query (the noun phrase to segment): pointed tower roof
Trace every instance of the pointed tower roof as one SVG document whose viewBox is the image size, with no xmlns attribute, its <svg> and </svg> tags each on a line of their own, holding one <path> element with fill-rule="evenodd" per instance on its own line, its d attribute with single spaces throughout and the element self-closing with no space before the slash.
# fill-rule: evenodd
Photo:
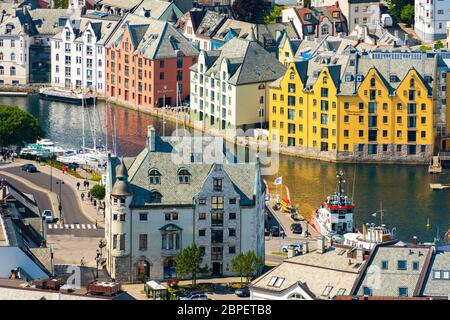
<svg viewBox="0 0 450 320">
<path fill-rule="evenodd" d="M 122 158 L 121 162 L 116 168 L 116 178 L 120 180 L 126 180 L 128 177 L 128 171 L 125 165 L 123 158 Z"/>
</svg>

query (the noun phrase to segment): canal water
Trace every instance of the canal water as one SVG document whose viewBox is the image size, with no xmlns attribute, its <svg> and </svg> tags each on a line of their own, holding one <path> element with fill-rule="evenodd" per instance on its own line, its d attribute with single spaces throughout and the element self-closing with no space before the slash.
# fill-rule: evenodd
<svg viewBox="0 0 450 320">
<path fill-rule="evenodd" d="M 429 175 L 426 166 L 402 165 L 348 164 L 335 164 L 280 155 L 278 174 L 264 177 L 274 191 L 273 181 L 276 177 L 283 176 L 283 187 L 288 186 L 293 203 L 299 207 L 300 213 L 308 216 L 314 208 L 318 207 L 327 195 L 332 193 L 336 188 L 336 170 L 343 170 L 346 174 L 348 194 L 352 194 L 354 188 L 354 200 L 357 206 L 354 216 L 355 222 L 360 230 L 363 223 L 380 223 L 380 214 L 372 215 L 380 209 L 381 200 L 383 209 L 383 223 L 396 228 L 396 235 L 404 241 L 410 241 L 415 234 L 422 241 L 432 241 L 437 234 L 441 238 L 450 226 L 450 190 L 438 191 L 431 191 L 429 183 L 450 183 L 450 170 L 446 170 L 443 174 L 436 176 Z M 86 114 L 86 146 L 93 146 L 93 141 L 89 123 L 96 123 L 98 144 L 105 144 L 105 134 L 108 133 L 108 145 L 111 149 L 113 139 L 107 122 L 115 121 L 117 148 L 118 154 L 122 156 L 136 156 L 145 145 L 148 125 L 153 124 L 158 134 L 162 134 L 163 128 L 167 136 L 175 129 L 175 124 L 168 122 L 164 125 L 162 120 L 152 116 L 117 107 L 107 108 L 104 103 L 98 103 L 95 116 L 92 107 Z M 80 106 L 63 103 L 40 100 L 36 94 L 25 97 L 0 97 L 0 104 L 15 105 L 37 117 L 46 133 L 48 138 L 66 147 L 81 148 L 82 142 L 82 115 Z M 428 219 L 431 227 L 426 227 Z"/>
</svg>

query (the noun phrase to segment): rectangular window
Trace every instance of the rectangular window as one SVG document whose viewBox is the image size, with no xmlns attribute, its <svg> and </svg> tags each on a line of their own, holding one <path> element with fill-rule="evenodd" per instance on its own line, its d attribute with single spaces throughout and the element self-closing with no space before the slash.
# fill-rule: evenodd
<svg viewBox="0 0 450 320">
<path fill-rule="evenodd" d="M 408 288 L 402 287 L 400 288 L 399 289 L 399 297 L 408 297 Z"/>
<path fill-rule="evenodd" d="M 398 260 L 397 263 L 397 269 L 400 270 L 407 270 L 407 264 L 406 260 Z"/>
<path fill-rule="evenodd" d="M 200 229 L 198 232 L 199 237 L 202 237 L 206 236 L 206 229 Z"/>
<path fill-rule="evenodd" d="M 142 250 L 147 250 L 147 234 L 140 234 L 139 237 L 139 250 L 144 251 Z"/>
<path fill-rule="evenodd" d="M 146 213 L 141 213 L 139 214 L 140 220 L 141 221 L 147 221 L 148 219 L 148 214 Z"/>
<path fill-rule="evenodd" d="M 413 261 L 412 266 L 413 270 L 415 271 L 419 270 L 419 262 L 417 261 Z"/>
<path fill-rule="evenodd" d="M 201 211 L 198 215 L 198 219 L 201 220 L 205 220 L 206 218 L 206 213 L 202 212 Z"/>
<path fill-rule="evenodd" d="M 382 261 L 382 267 L 380 267 L 384 270 L 387 270 L 388 268 L 388 261 Z"/>
<path fill-rule="evenodd" d="M 223 224 L 223 212 L 219 211 L 219 212 L 216 211 L 211 213 L 211 222 L 212 226 L 222 226 Z"/>
<path fill-rule="evenodd" d="M 229 231 L 229 237 L 236 237 L 236 230 L 232 228 L 230 228 Z"/>
<path fill-rule="evenodd" d="M 234 212 L 230 212 L 229 215 L 229 220 L 235 220 L 236 218 L 236 213 Z"/>
<path fill-rule="evenodd" d="M 222 179 L 214 179 L 213 181 L 213 185 L 214 191 L 222 191 Z"/>
</svg>

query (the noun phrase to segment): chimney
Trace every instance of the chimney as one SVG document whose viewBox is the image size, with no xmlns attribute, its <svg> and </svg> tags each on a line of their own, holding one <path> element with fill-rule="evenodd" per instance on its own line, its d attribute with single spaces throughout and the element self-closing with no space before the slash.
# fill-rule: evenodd
<svg viewBox="0 0 450 320">
<path fill-rule="evenodd" d="M 418 242 L 417 236 L 413 236 L 412 240 L 412 244 L 415 246 L 417 246 Z"/>
<path fill-rule="evenodd" d="M 408 44 L 408 35 L 409 34 L 405 33 L 404 41 L 404 45 L 407 46 Z"/>
<path fill-rule="evenodd" d="M 309 253 L 309 244 L 306 240 L 305 244 L 304 242 L 302 248 L 303 250 L 303 254 L 305 254 Z"/>
<path fill-rule="evenodd" d="M 398 31 L 399 30 L 396 30 L 394 31 L 394 35 L 397 39 L 399 34 Z"/>
<path fill-rule="evenodd" d="M 339 8 L 339 3 L 337 0 L 335 3 L 335 7 L 338 8 Z"/>
<path fill-rule="evenodd" d="M 154 128 L 151 124 L 149 127 L 148 125 L 148 134 L 147 138 L 148 140 L 148 148 L 150 152 L 155 152 L 156 150 L 156 133 Z"/>
<path fill-rule="evenodd" d="M 323 254 L 325 251 L 325 241 L 323 236 L 319 236 L 321 237 L 317 237 L 317 253 Z"/>
</svg>

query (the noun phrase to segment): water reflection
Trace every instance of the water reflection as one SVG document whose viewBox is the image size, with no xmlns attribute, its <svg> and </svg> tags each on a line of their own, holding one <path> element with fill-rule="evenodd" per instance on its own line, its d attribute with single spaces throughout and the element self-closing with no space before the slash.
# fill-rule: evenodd
<svg viewBox="0 0 450 320">
<path fill-rule="evenodd" d="M 431 241 L 436 235 L 437 227 L 442 235 L 450 226 L 450 191 L 430 191 L 429 184 L 435 182 L 450 183 L 450 174 L 449 170 L 438 176 L 428 175 L 426 166 L 380 165 L 371 165 L 335 164 L 291 157 L 281 156 L 279 163 L 279 171 L 277 175 L 265 177 L 270 188 L 274 189 L 273 180 L 279 176 L 283 176 L 283 195 L 285 193 L 284 186 L 288 185 L 293 202 L 298 205 L 300 212 L 307 215 L 322 203 L 324 197 L 336 190 L 336 171 L 342 169 L 346 174 L 346 192 L 354 197 L 356 208 L 354 218 L 359 229 L 364 222 L 380 222 L 380 215 L 375 218 L 371 215 L 379 209 L 381 200 L 385 211 L 383 222 L 396 227 L 398 236 L 408 242 L 414 234 L 425 241 Z M 97 143 L 105 145 L 108 140 L 108 146 L 112 149 L 113 133 L 111 126 L 112 119 L 116 122 L 117 150 L 119 155 L 134 156 L 140 152 L 146 143 L 147 128 L 150 124 L 154 126 L 158 134 L 163 134 L 163 120 L 122 108 L 106 108 L 104 103 L 98 103 L 95 116 L 97 127 Z M 47 137 L 68 147 L 82 147 L 82 127 L 81 106 L 41 100 L 35 94 L 26 98 L 0 98 L 0 104 L 16 105 L 38 117 L 42 126 L 47 133 Z M 86 146 L 92 146 L 93 142 L 90 123 L 94 123 L 94 114 L 92 107 L 86 120 Z M 175 124 L 168 122 L 164 125 L 166 136 L 175 129 Z M 431 228 L 426 230 L 427 217 L 430 219 Z"/>
</svg>

